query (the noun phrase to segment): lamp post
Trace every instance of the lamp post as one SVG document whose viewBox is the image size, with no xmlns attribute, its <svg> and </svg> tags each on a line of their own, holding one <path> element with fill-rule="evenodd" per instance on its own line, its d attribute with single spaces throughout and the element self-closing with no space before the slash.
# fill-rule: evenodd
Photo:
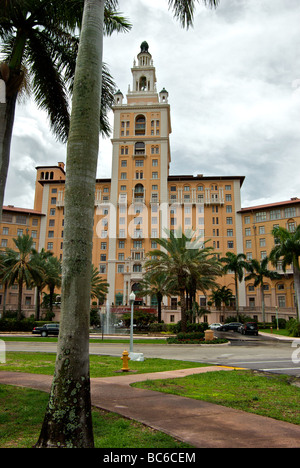
<svg viewBox="0 0 300 468">
<path fill-rule="evenodd" d="M 132 291 L 129 297 L 131 306 L 131 314 L 130 331 L 130 352 L 133 352 L 133 313 L 134 307 L 135 295 L 133 291 Z"/>
</svg>

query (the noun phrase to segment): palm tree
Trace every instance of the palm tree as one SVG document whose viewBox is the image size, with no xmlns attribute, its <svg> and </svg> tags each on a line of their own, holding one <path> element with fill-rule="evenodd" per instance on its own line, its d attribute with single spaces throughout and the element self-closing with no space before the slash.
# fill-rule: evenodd
<svg viewBox="0 0 300 468">
<path fill-rule="evenodd" d="M 41 268 L 36 263 L 31 260 L 34 253 L 33 244 L 33 239 L 27 234 L 22 236 L 18 236 L 18 238 L 13 240 L 16 246 L 16 250 L 9 248 L 6 249 L 6 256 L 3 262 L 5 270 L 3 278 L 8 284 L 10 286 L 16 283 L 18 286 L 18 304 L 17 309 L 18 319 L 21 319 L 22 307 L 22 299 L 23 285 L 30 286 L 34 280 L 39 278 L 43 273 Z"/>
<path fill-rule="evenodd" d="M 37 447 L 68 447 L 94 447 L 91 412 L 89 365 L 89 333 L 90 295 L 95 185 L 99 142 L 99 126 L 101 95 L 101 76 L 104 14 L 105 6 L 113 10 L 118 6 L 117 0 L 85 0 L 73 90 L 72 109 L 67 149 L 67 167 L 66 178 L 64 248 L 62 286 L 62 309 L 58 350 L 59 359 L 56 360 L 55 373 L 49 401 Z M 177 0 L 168 4 L 173 8 L 185 8 L 194 4 L 194 0 Z M 78 403 L 74 406 L 74 392 Z M 72 414 L 72 423 L 70 426 L 70 414 Z M 211 5 L 216 1 L 210 0 Z"/>
<path fill-rule="evenodd" d="M 213 291 L 210 297 L 215 303 L 216 307 L 221 307 L 222 303 L 224 303 L 224 311 L 226 305 L 227 307 L 234 298 L 234 295 L 232 294 L 232 290 L 228 288 L 225 286 L 222 287 L 219 287 Z"/>
<path fill-rule="evenodd" d="M 264 278 L 268 278 L 272 280 L 281 278 L 279 274 L 275 271 L 269 270 L 268 267 L 269 258 L 266 257 L 260 261 L 253 259 L 250 261 L 249 266 L 250 274 L 245 277 L 245 281 L 254 280 L 254 287 L 260 287 L 261 292 L 262 312 L 263 322 L 265 325 L 265 312 L 264 289 Z"/>
<path fill-rule="evenodd" d="M 217 274 L 216 262 L 214 257 L 211 254 L 212 247 L 203 247 L 203 242 L 195 237 L 195 241 L 190 241 L 193 237 L 191 233 L 187 236 L 179 231 L 175 232 L 171 231 L 168 234 L 169 238 L 164 238 L 156 239 L 157 243 L 161 246 L 162 250 L 156 249 L 152 251 L 148 254 L 155 257 L 145 262 L 145 267 L 156 274 L 163 273 L 172 279 L 175 288 L 180 295 L 181 317 L 181 321 L 182 331 L 185 332 L 187 322 L 186 307 L 185 292 L 191 277 L 195 278 L 196 284 L 199 285 L 198 278 L 208 276 L 210 280 Z"/>
<path fill-rule="evenodd" d="M 275 241 L 275 245 L 272 250 L 269 257 L 273 264 L 276 265 L 281 262 L 283 271 L 285 272 L 288 265 L 292 266 L 294 278 L 294 285 L 296 296 L 296 300 L 298 315 L 298 319 L 300 322 L 300 265 L 299 261 L 300 255 L 300 224 L 293 233 L 282 227 L 277 227 L 272 231 Z"/>
<path fill-rule="evenodd" d="M 33 284 L 36 288 L 36 297 L 35 316 L 35 320 L 40 320 L 40 298 L 42 290 L 46 287 L 46 263 L 48 258 L 54 254 L 51 252 L 43 249 L 39 252 L 34 249 L 32 259 L 33 264 L 37 266 L 41 270 L 42 274 L 33 281 Z"/>
<path fill-rule="evenodd" d="M 249 270 L 249 265 L 247 261 L 246 262 L 246 257 L 243 253 L 235 254 L 231 252 L 227 252 L 225 256 L 219 260 L 225 264 L 223 269 L 225 274 L 230 272 L 234 274 L 235 287 L 236 301 L 236 310 L 237 320 L 239 320 L 239 304 L 238 287 L 238 283 L 242 281 L 244 276 L 244 270 Z"/>
<path fill-rule="evenodd" d="M 148 271 L 144 276 L 142 281 L 139 283 L 140 287 L 139 291 L 139 295 L 143 296 L 150 296 L 151 298 L 155 297 L 157 300 L 157 306 L 158 322 L 161 323 L 161 307 L 162 301 L 164 296 L 168 296 L 174 292 L 172 289 L 174 286 L 170 280 L 170 277 L 164 272 L 158 272 Z"/>
<path fill-rule="evenodd" d="M 109 284 L 103 279 L 99 273 L 99 271 L 93 264 L 92 266 L 91 287 L 91 299 L 96 298 L 100 300 L 100 302 L 103 302 L 107 293 L 108 293 Z"/>
<path fill-rule="evenodd" d="M 49 307 L 51 313 L 53 310 L 53 301 L 55 288 L 61 286 L 61 261 L 56 257 L 52 256 L 48 256 L 44 266 L 45 280 L 44 278 L 45 285 L 49 290 Z"/>
<path fill-rule="evenodd" d="M 81 23 L 84 0 L 72 0 L 68 2 L 41 0 L 0 0 L 0 38 L 3 43 L 1 52 L 6 57 L 0 65 L 0 76 L 6 83 L 6 104 L 0 104 L 0 204 L 2 208 L 9 161 L 15 110 L 18 95 L 26 88 L 31 90 L 39 107 L 46 110 L 48 114 L 51 128 L 58 139 L 63 142 L 67 141 L 70 120 L 69 111 L 69 97 L 72 92 L 78 43 L 75 28 Z M 107 113 L 113 102 L 115 86 L 106 66 L 103 63 L 103 81 L 102 104 L 100 116 L 100 130 L 107 136 L 110 130 Z M 127 30 L 131 27 L 128 22 L 113 11 L 106 9 L 105 20 L 105 32 L 109 34 L 114 30 Z"/>
</svg>

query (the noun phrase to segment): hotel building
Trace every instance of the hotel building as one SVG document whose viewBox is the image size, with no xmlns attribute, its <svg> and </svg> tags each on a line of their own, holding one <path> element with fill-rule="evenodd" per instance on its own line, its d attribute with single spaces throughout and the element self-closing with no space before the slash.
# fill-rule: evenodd
<svg viewBox="0 0 300 468">
<path fill-rule="evenodd" d="M 265 207 L 242 208 L 240 195 L 244 177 L 238 176 L 171 175 L 169 171 L 171 158 L 170 135 L 172 131 L 169 96 L 165 88 L 158 92 L 156 86 L 156 72 L 148 45 L 145 41 L 131 69 L 132 83 L 125 99 L 120 89 L 116 94 L 113 108 L 114 120 L 112 141 L 112 160 L 111 179 L 96 179 L 93 251 L 93 263 L 110 285 L 108 297 L 110 305 L 129 305 L 129 296 L 132 290 L 136 292 L 142 279 L 146 254 L 158 245 L 155 239 L 166 235 L 165 230 L 192 230 L 205 242 L 213 247 L 216 254 L 220 258 L 229 251 L 235 253 L 245 252 L 248 258 L 268 252 L 272 244 L 270 232 L 272 222 L 271 215 L 272 209 Z M 34 213 L 38 213 L 38 248 L 50 250 L 60 259 L 63 253 L 65 169 L 64 163 L 59 162 L 57 166 L 36 167 L 37 173 L 34 206 Z M 241 307 L 255 312 L 260 303 L 256 292 L 242 282 L 239 286 L 239 299 Z M 180 319 L 180 311 L 177 305 L 178 298 L 164 298 L 163 321 L 174 322 Z M 279 219 L 288 223 L 299 223 L 300 199 L 282 205 L 282 216 L 288 207 L 293 207 L 295 215 Z M 218 280 L 221 286 L 225 286 L 235 291 L 233 274 L 228 274 Z M 207 318 L 210 322 L 224 320 L 224 312 L 216 311 Z M 285 305 L 292 315 L 293 301 L 291 288 L 285 298 Z M 263 224 L 256 222 L 265 210 L 268 221 L 264 223 L 266 236 L 259 235 Z M 269 305 L 283 304 L 282 294 L 274 292 Z M 200 305 L 207 305 L 208 298 L 199 292 L 196 299 Z M 146 305 L 154 305 L 150 298 L 143 298 Z M 1 230 L 8 226 L 3 221 Z M 293 279 L 289 277 L 290 289 Z M 283 274 L 284 285 L 287 280 Z M 252 232 L 248 235 L 247 228 Z"/>
</svg>

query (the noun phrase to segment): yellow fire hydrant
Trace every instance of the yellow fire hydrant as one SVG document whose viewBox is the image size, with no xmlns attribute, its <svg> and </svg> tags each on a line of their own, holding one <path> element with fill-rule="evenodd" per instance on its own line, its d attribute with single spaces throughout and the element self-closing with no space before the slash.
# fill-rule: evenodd
<svg viewBox="0 0 300 468">
<path fill-rule="evenodd" d="M 124 350 L 124 351 L 121 358 L 123 361 L 123 365 L 121 370 L 124 372 L 128 371 L 130 370 L 128 366 L 128 362 L 130 359 L 128 351 Z"/>
</svg>

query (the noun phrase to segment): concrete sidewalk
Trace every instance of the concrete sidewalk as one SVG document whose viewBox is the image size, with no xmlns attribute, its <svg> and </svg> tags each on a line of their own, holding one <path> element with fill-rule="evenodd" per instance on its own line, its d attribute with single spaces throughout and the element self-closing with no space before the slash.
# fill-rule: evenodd
<svg viewBox="0 0 300 468">
<path fill-rule="evenodd" d="M 131 383 L 139 381 L 158 379 L 182 377 L 190 374 L 232 369 L 220 366 L 212 366 L 149 374 L 137 374 L 129 373 L 125 375 L 107 378 L 97 378 L 91 379 L 92 404 L 99 408 L 117 413 L 127 418 L 139 421 L 148 426 L 168 434 L 197 448 L 300 448 L 300 426 L 295 425 L 201 401 L 188 398 L 171 395 L 130 387 Z M 28 387 L 49 392 L 53 377 L 42 375 L 0 371 L 0 383 Z"/>
</svg>

